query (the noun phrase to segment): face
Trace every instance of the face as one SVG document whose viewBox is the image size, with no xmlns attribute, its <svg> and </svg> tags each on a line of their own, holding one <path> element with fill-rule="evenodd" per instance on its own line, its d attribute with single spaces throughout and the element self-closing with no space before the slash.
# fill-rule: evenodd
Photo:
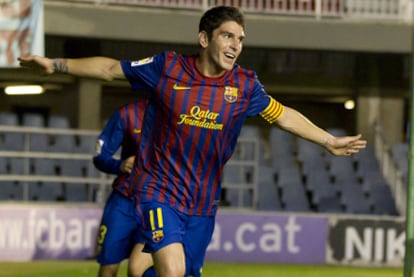
<svg viewBox="0 0 414 277">
<path fill-rule="evenodd" d="M 204 45 L 202 40 L 200 43 L 206 52 L 209 75 L 216 76 L 223 74 L 224 72 L 232 69 L 236 61 L 242 50 L 242 43 L 245 36 L 243 27 L 233 21 L 228 21 L 223 23 L 220 27 L 214 30 L 210 41 L 207 40 L 205 32 Z"/>
</svg>

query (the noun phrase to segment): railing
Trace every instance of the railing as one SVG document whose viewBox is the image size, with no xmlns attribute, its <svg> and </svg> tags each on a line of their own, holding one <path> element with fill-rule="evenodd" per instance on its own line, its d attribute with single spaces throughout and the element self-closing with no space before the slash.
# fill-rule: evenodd
<svg viewBox="0 0 414 277">
<path fill-rule="evenodd" d="M 103 204 L 108 195 L 111 190 L 111 186 L 114 176 L 100 172 L 92 165 L 92 159 L 94 152 L 96 139 L 99 135 L 99 131 L 89 130 L 67 129 L 28 127 L 0 126 L 0 158 L 20 158 L 24 160 L 22 174 L 14 174 L 11 172 L 4 174 L 0 174 L 0 182 L 4 181 L 9 182 L 19 182 L 23 184 L 23 197 L 18 200 L 26 201 L 30 201 L 29 194 L 30 185 L 36 182 L 51 182 L 64 183 L 70 186 L 72 183 L 82 183 L 89 186 L 88 202 Z M 257 139 L 240 138 L 237 147 L 238 151 L 228 163 L 228 165 L 237 167 L 239 173 L 244 175 L 248 174 L 250 177 L 245 181 L 237 183 L 224 181 L 223 188 L 237 191 L 237 201 L 231 207 L 254 209 L 257 207 L 257 182 L 259 151 L 259 144 Z M 80 162 L 87 161 L 90 172 L 81 176 L 69 176 L 60 174 L 56 175 L 40 175 L 33 173 L 30 169 L 30 162 L 34 159 L 73 160 Z M 34 136 L 40 134 L 48 137 L 63 136 L 90 138 L 90 145 L 85 149 L 80 147 L 70 152 L 51 151 L 53 143 L 49 149 L 43 149 L 39 151 L 31 148 Z M 15 150 L 7 149 L 2 148 L 4 137 L 7 134 L 21 134 L 24 138 L 21 143 L 17 140 L 13 142 L 13 146 L 17 146 Z M 243 200 L 243 196 L 247 192 L 251 195 L 251 200 L 247 207 Z M 3 191 L 0 185 L 0 196 Z"/>
<path fill-rule="evenodd" d="M 92 137 L 95 141 L 99 133 L 94 131 L 71 129 L 64 129 L 28 127 L 0 126 L 0 138 L 4 138 L 6 134 L 19 134 L 23 136 L 23 145 L 16 145 L 17 150 L 0 149 L 0 157 L 13 158 L 23 158 L 23 165 L 22 174 L 15 174 L 12 172 L 0 175 L 0 181 L 8 181 L 13 182 L 15 181 L 23 183 L 23 197 L 19 200 L 29 201 L 29 183 L 38 182 L 81 183 L 90 185 L 88 198 L 89 202 L 94 202 L 102 204 L 106 196 L 107 188 L 111 185 L 113 176 L 102 173 L 95 169 L 92 164 L 92 158 L 94 145 L 91 145 L 90 150 L 84 153 L 68 152 L 53 152 L 49 149 L 43 149 L 39 151 L 30 149 L 31 139 L 33 136 L 41 134 L 47 138 L 58 135 L 62 136 L 81 137 Z M 95 171 L 85 176 L 44 175 L 32 174 L 30 168 L 31 166 L 30 161 L 34 159 L 73 160 L 81 162 L 85 161 L 89 164 L 88 169 Z M 20 144 L 20 141 L 16 141 L 16 144 Z"/>
<path fill-rule="evenodd" d="M 204 10 L 217 5 L 228 5 L 241 7 L 244 12 L 249 13 L 269 14 L 289 16 L 303 16 L 319 18 L 326 17 L 372 20 L 392 20 L 404 22 L 411 22 L 413 15 L 413 10 L 414 0 L 68 0 L 65 2 L 77 2 L 90 3 L 100 5 L 122 5 L 161 8 L 187 9 L 194 10 Z"/>
<path fill-rule="evenodd" d="M 235 198 L 235 202 L 230 204 L 232 207 L 253 209 L 257 209 L 258 205 L 258 186 L 259 162 L 260 156 L 259 147 L 259 142 L 258 138 L 246 138 L 240 137 L 234 154 L 225 166 L 224 171 L 228 170 L 231 168 L 233 169 L 230 174 L 234 174 L 230 178 L 226 178 L 227 174 L 223 175 L 222 189 L 227 190 L 227 198 L 231 192 L 231 191 L 236 192 Z M 228 201 L 230 199 L 223 199 Z"/>
<path fill-rule="evenodd" d="M 382 128 L 379 123 L 376 123 L 374 129 L 375 127 L 375 151 L 378 159 L 380 163 L 383 174 L 385 178 L 390 186 L 392 192 L 395 199 L 397 208 L 403 217 L 406 213 L 406 192 L 402 172 L 398 168 L 392 158 L 390 147 L 385 140 L 384 137 Z"/>
</svg>

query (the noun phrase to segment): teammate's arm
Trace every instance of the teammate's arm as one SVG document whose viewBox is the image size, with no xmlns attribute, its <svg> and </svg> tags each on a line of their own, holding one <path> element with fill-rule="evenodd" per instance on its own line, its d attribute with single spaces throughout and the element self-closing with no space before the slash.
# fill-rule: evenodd
<svg viewBox="0 0 414 277">
<path fill-rule="evenodd" d="M 33 70 L 43 74 L 64 73 L 76 76 L 94 78 L 109 81 L 115 79 L 125 79 L 125 76 L 121 67 L 119 60 L 105 57 L 93 57 L 73 59 L 66 59 L 62 58 L 52 59 L 35 55 L 31 55 L 27 56 L 23 56 L 18 58 L 21 67 Z"/>
<path fill-rule="evenodd" d="M 128 172 L 129 171 L 124 171 L 125 169 L 124 161 L 120 159 L 115 158 L 114 155 L 121 146 L 125 135 L 123 122 L 120 115 L 118 110 L 114 112 L 105 125 L 96 143 L 96 150 L 95 154 L 93 158 L 93 162 L 96 168 L 101 171 L 110 174 L 118 175 L 124 172 Z"/>
</svg>

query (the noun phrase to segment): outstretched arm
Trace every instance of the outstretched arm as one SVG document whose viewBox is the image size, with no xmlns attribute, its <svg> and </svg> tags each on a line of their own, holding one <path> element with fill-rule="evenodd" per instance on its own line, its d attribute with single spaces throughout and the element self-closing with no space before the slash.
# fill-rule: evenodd
<svg viewBox="0 0 414 277">
<path fill-rule="evenodd" d="M 279 127 L 287 131 L 325 147 L 329 152 L 335 155 L 343 155 L 348 156 L 357 153 L 362 149 L 366 147 L 366 141 L 361 139 L 361 135 L 336 137 L 315 125 L 303 115 L 297 111 L 291 108 L 285 106 L 284 111 L 280 118 L 276 122 Z"/>
<path fill-rule="evenodd" d="M 81 77 L 87 77 L 110 81 L 114 79 L 125 79 L 125 76 L 123 72 L 119 61 L 115 59 L 104 57 L 93 57 L 73 59 L 66 59 L 60 58 L 56 59 L 52 59 L 35 55 L 30 55 L 28 56 L 23 56 L 18 58 L 21 67 L 29 69 L 42 74 L 51 74 L 59 72 Z"/>
</svg>

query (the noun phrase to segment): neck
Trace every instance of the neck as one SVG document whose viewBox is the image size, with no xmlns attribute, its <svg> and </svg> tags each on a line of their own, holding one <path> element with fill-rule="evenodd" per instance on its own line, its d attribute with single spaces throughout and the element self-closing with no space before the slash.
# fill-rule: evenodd
<svg viewBox="0 0 414 277">
<path fill-rule="evenodd" d="M 208 60 L 208 57 L 204 56 L 200 53 L 200 54 L 196 59 L 196 66 L 199 72 L 204 76 L 212 78 L 216 78 L 222 76 L 226 72 L 224 69 L 216 67 L 213 63 Z"/>
</svg>

